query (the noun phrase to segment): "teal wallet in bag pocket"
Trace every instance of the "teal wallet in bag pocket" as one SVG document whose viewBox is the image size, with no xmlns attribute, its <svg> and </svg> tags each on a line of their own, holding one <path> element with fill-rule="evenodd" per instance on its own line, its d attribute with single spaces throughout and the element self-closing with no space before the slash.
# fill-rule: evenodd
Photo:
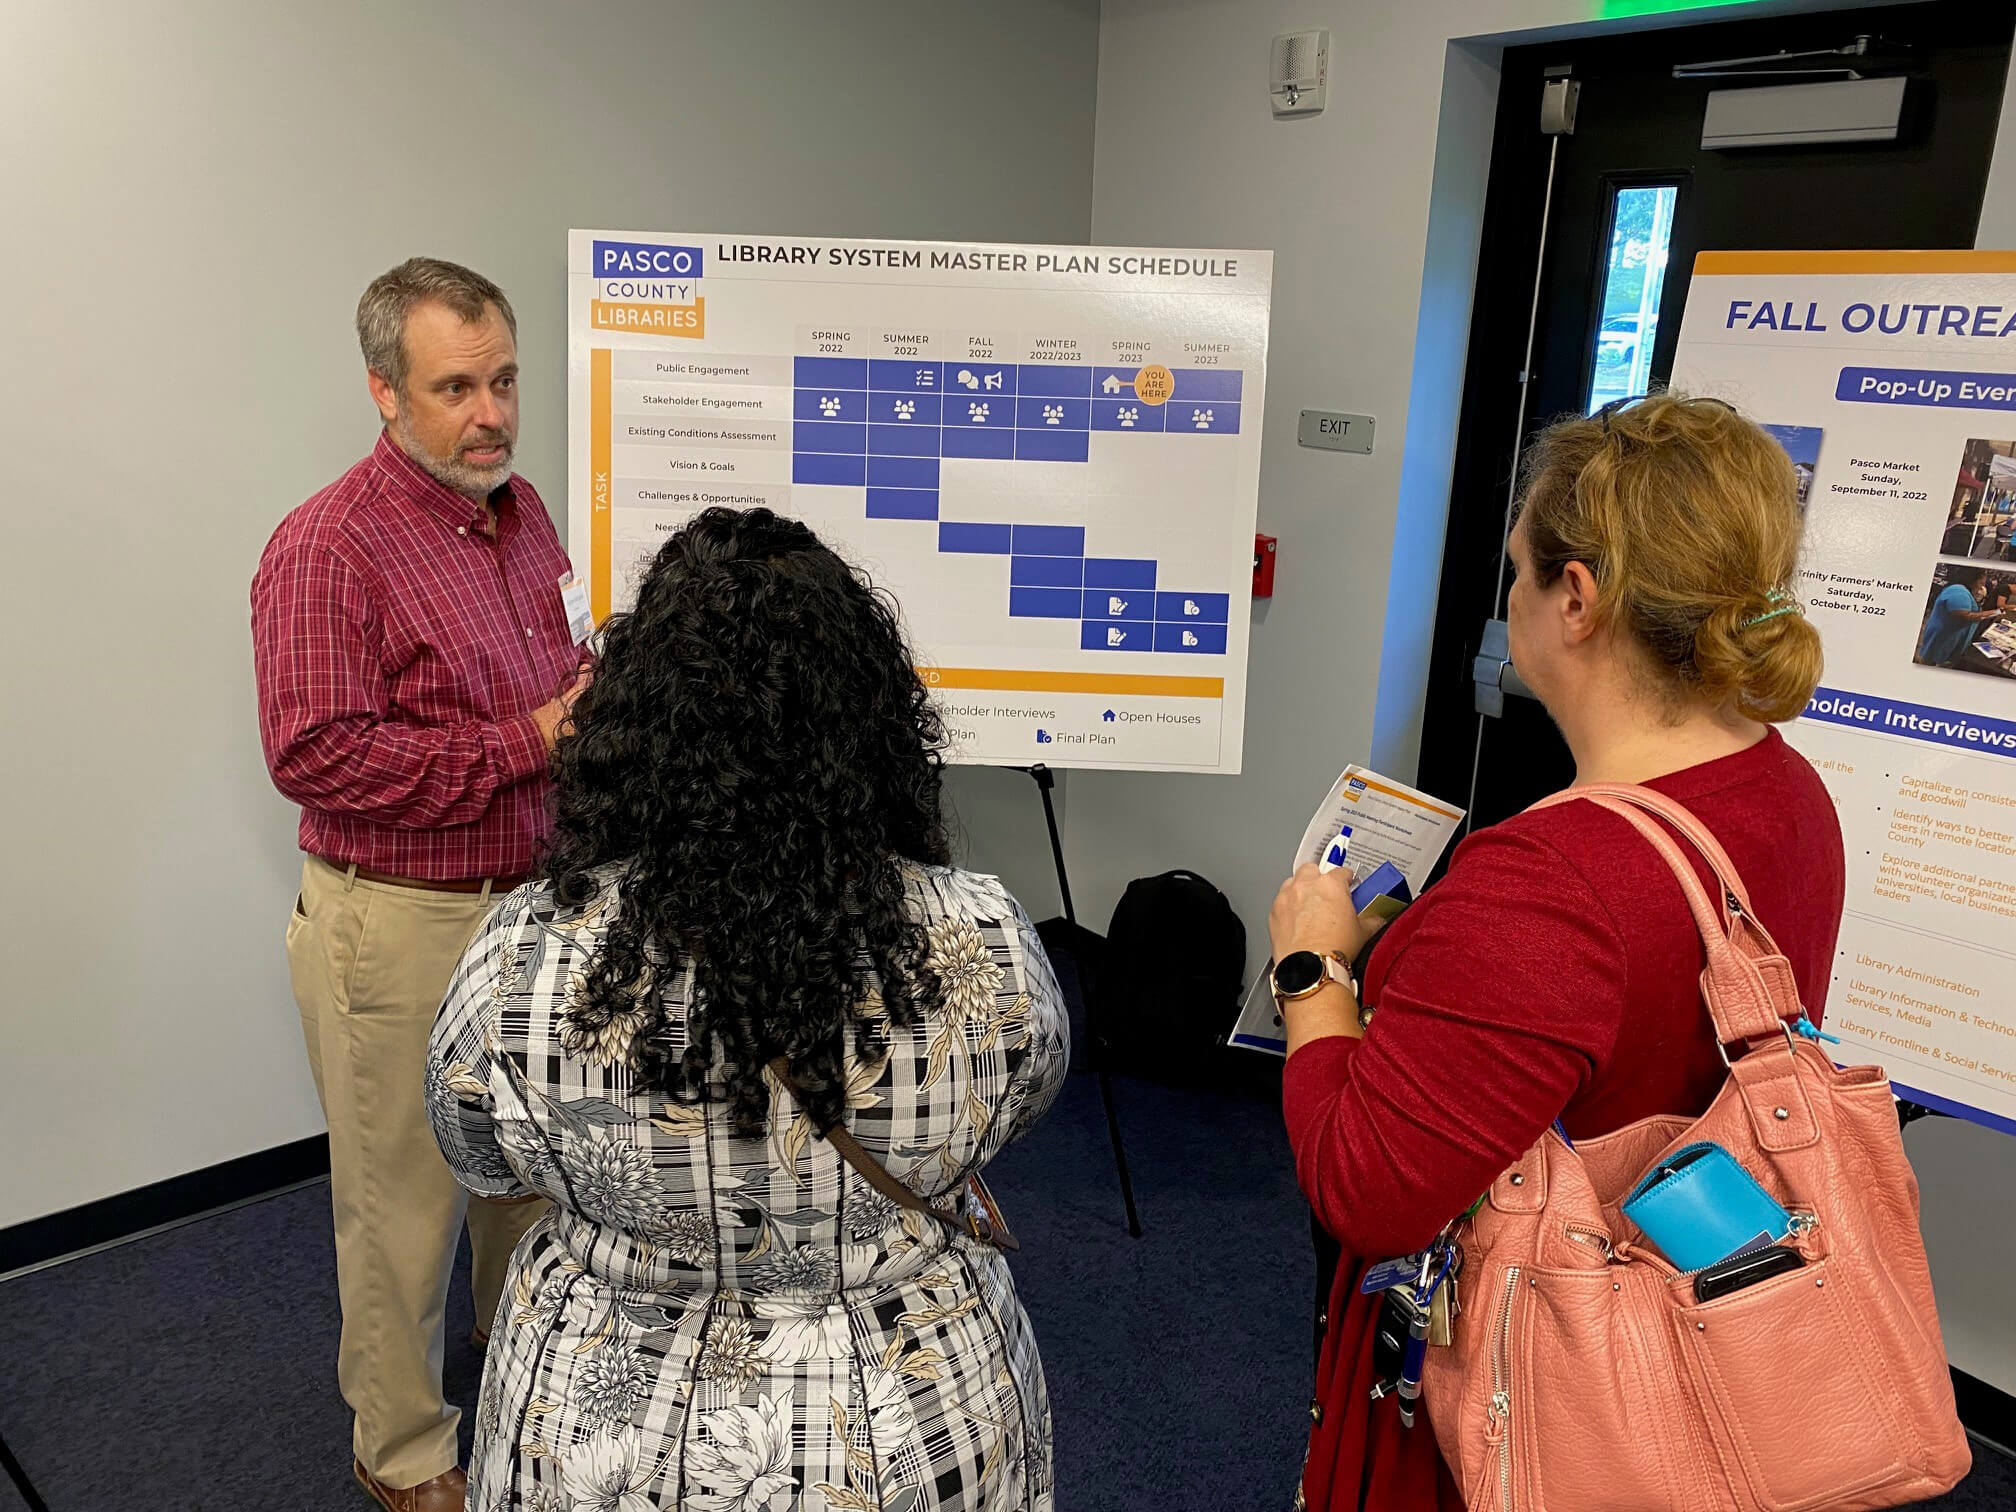
<svg viewBox="0 0 2016 1512">
<path fill-rule="evenodd" d="M 1740 1252 L 1777 1241 L 1790 1231 L 1790 1215 L 1724 1147 L 1712 1142 L 1700 1142 L 1677 1149 L 1637 1184 L 1621 1209 L 1678 1269 L 1697 1271 Z"/>
</svg>

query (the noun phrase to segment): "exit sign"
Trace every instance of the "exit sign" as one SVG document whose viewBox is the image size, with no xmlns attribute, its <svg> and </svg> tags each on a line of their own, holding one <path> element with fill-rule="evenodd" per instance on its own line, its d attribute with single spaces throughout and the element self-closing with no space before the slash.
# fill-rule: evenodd
<svg viewBox="0 0 2016 1512">
<path fill-rule="evenodd" d="M 1373 452 L 1374 417 L 1317 410 L 1305 409 L 1300 412 L 1298 439 L 1301 446 L 1365 454 Z"/>
</svg>

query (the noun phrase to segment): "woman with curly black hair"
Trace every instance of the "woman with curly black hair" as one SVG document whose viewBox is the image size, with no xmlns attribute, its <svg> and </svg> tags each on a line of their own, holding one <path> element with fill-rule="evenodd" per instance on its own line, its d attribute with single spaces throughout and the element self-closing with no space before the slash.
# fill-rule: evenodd
<svg viewBox="0 0 2016 1512">
<path fill-rule="evenodd" d="M 544 877 L 504 901 L 471 944 L 435 1027 L 427 1096 L 441 1146 L 465 1186 L 491 1197 L 544 1194 L 555 1207 L 519 1247 L 485 1367 L 469 1506 L 761 1512 L 805 1505 L 881 1512 L 1051 1507 L 1051 1429 L 1040 1359 L 1001 1253 L 975 1236 L 884 1197 L 824 1136 L 838 1124 L 913 1193 L 943 1210 L 967 1202 L 967 1180 L 1048 1108 L 1068 1062 L 1064 1008 L 1034 928 L 997 880 L 949 869 L 940 805 L 943 735 L 889 601 L 795 520 L 712 508 L 662 548 L 628 613 L 610 618 L 599 668 L 556 752 L 558 819 Z"/>
</svg>

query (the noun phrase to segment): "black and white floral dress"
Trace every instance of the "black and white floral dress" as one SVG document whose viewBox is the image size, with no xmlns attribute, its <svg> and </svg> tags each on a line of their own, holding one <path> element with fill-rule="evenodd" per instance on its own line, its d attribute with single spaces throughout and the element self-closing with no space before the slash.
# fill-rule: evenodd
<svg viewBox="0 0 2016 1512">
<path fill-rule="evenodd" d="M 555 1206 L 519 1246 L 493 1330 L 480 1399 L 468 1498 L 472 1512 L 786 1512 L 916 1512 L 1053 1508 L 1051 1419 L 1037 1345 L 1001 1254 L 889 1202 L 846 1166 L 774 1081 L 767 1138 L 735 1138 L 720 1099 L 689 1107 L 634 1090 L 626 1024 L 583 1038 L 562 1015 L 618 904 L 613 881 L 583 909 L 562 910 L 540 885 L 514 892 L 486 919 L 457 971 L 431 1040 L 426 1093 L 438 1140 L 462 1183 L 485 1196 L 543 1193 Z M 949 1196 L 1050 1106 L 1068 1068 L 1067 1017 L 1046 956 L 1024 912 L 993 877 L 915 867 L 909 890 L 945 989 L 942 1010 L 893 1035 L 893 1051 L 877 1065 L 850 1061 L 848 1128 L 870 1152 L 925 1197 Z M 673 989 L 668 1031 L 682 1049 L 690 974 Z"/>
</svg>

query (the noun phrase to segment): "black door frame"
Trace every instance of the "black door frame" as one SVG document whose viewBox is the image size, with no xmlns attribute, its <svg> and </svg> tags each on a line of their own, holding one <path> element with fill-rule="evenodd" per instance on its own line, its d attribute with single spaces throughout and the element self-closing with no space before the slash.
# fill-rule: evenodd
<svg viewBox="0 0 2016 1512">
<path fill-rule="evenodd" d="M 1417 783 L 1459 807 L 1469 804 L 1474 751 L 1494 744 L 1473 708 L 1472 670 L 1485 617 L 1495 604 L 1503 571 L 1501 521 L 1512 482 L 1514 428 L 1525 355 L 1527 315 L 1533 300 L 1550 147 L 1538 124 L 1546 76 L 1580 63 L 1597 72 L 1620 46 L 1660 52 L 1673 61 L 1777 49 L 1773 34 L 1819 32 L 1835 43 L 1857 32 L 1909 27 L 1906 35 L 1939 36 L 1950 26 L 1966 48 L 1998 22 L 2003 71 L 2015 15 L 1987 18 L 1961 0 L 1928 0 L 1920 5 L 1808 12 L 1601 33 L 1506 48 L 1502 61 L 1439 585 L 1437 615 L 1430 648 Z M 1670 374 L 1693 258 L 1713 238 L 1694 164 L 1678 161 L 1663 169 L 1634 167 L 1598 175 L 1607 186 L 1680 181 L 1651 368 L 1654 383 Z M 1560 348 L 1560 323 L 1550 341 L 1548 312 L 1563 289 L 1586 288 L 1574 365 L 1576 402 L 1587 393 L 1605 242 L 1593 232 L 1580 247 L 1563 238 L 1582 234 L 1565 226 L 1551 232 L 1541 321 L 1535 347 L 1536 387 Z M 1518 726 L 1521 748 L 1559 744 L 1548 720 L 1527 699 L 1507 699 L 1507 720 Z M 1920 77 L 1907 104 L 1905 153 L 1915 128 L 1929 141 L 1928 81 Z M 1535 393 L 1519 428 L 1519 449 L 1562 406 Z M 1962 245 L 1971 245 L 1993 133 L 1980 143 L 1980 181 Z M 1568 780 L 1566 749 L 1556 749 L 1548 779 Z M 1480 802 L 1479 824 L 1503 816 Z M 1867 245 L 1892 245 L 1875 225 Z M 1547 212 L 1557 214 L 1563 188 L 1558 185 Z M 1935 58 L 1914 72 L 1924 76 L 1940 65 Z M 1701 80 L 1704 91 L 1733 81 Z"/>
</svg>

